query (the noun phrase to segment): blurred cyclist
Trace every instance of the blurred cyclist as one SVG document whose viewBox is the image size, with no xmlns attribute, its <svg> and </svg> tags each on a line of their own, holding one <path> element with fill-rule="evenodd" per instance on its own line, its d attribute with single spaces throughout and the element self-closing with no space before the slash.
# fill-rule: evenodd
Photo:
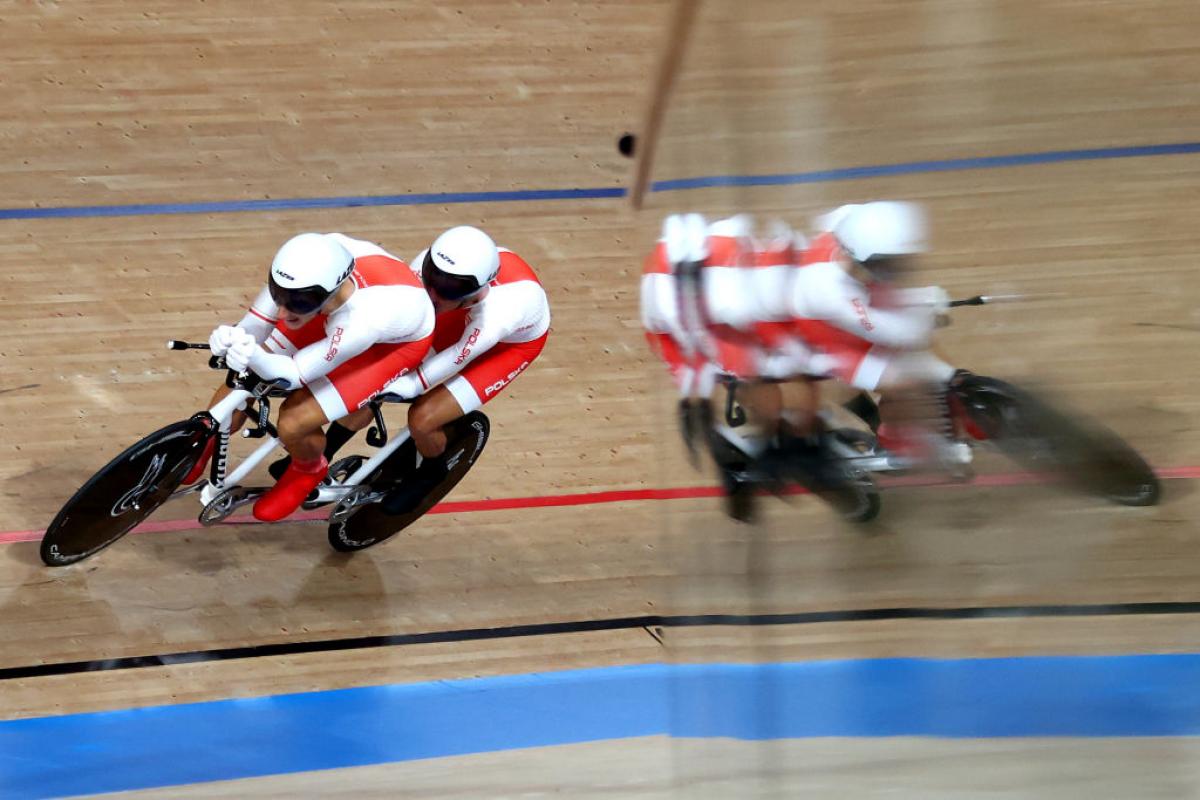
<svg viewBox="0 0 1200 800">
<path fill-rule="evenodd" d="M 751 518 L 754 486 L 747 480 L 747 469 L 766 443 L 777 437 L 782 424 L 808 426 L 808 420 L 795 418 L 783 405 L 780 384 L 805 373 L 810 352 L 791 331 L 786 292 L 803 239 L 778 223 L 761 239 L 754 236 L 753 221 L 745 215 L 709 223 L 699 214 L 673 215 L 664 220 L 663 236 L 649 259 L 642 281 L 642 318 L 653 348 L 668 362 L 683 394 L 690 388 L 692 397 L 684 399 L 684 431 L 690 445 L 702 427 L 711 453 L 721 470 L 730 516 L 743 520 Z M 738 380 L 740 400 L 748 406 L 756 424 L 756 433 L 736 431 L 722 422 L 713 423 L 711 404 L 714 372 Z"/>
<path fill-rule="evenodd" d="M 939 287 L 903 288 L 898 284 L 912 275 L 916 257 L 927 249 L 925 217 L 920 207 L 909 202 L 881 201 L 840 207 L 818 221 L 823 231 L 814 238 L 792 280 L 788 302 L 798 336 L 821 356 L 813 367 L 861 390 L 886 394 L 885 415 L 892 423 L 879 431 L 884 445 L 899 450 L 921 449 L 912 436 L 929 440 L 912 426 L 919 422 L 928 398 L 940 394 L 956 370 L 929 351 L 931 334 L 950 303 L 946 292 Z"/>
<path fill-rule="evenodd" d="M 645 260 L 640 285 L 640 313 L 646 339 L 652 352 L 665 363 L 679 394 L 678 418 L 680 429 L 694 466 L 698 465 L 700 443 L 707 435 L 712 423 L 710 398 L 719 369 L 711 358 L 713 354 L 706 336 L 695 334 L 696 321 L 686 322 L 688 309 L 681 306 L 683 288 L 681 284 L 695 279 L 696 275 L 689 275 L 689 257 L 685 251 L 673 252 L 670 248 L 678 244 L 669 226 Z"/>
</svg>

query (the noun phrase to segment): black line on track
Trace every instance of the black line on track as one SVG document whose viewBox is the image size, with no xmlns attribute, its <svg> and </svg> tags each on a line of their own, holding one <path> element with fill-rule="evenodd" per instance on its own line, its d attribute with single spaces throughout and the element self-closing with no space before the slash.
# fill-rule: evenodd
<svg viewBox="0 0 1200 800">
<path fill-rule="evenodd" d="M 464 642 L 571 633 L 639 629 L 720 626 L 742 627 L 892 620 L 959 620 L 1005 618 L 1087 617 L 1111 616 L 1193 614 L 1200 613 L 1200 601 L 1077 605 L 1039 605 L 939 608 L 886 608 L 747 615 L 726 614 L 629 617 L 375 636 L 284 643 L 110 659 L 32 665 L 0 669 L 0 680 L 6 680 L 237 659 L 340 651 L 419 644 Z"/>
</svg>

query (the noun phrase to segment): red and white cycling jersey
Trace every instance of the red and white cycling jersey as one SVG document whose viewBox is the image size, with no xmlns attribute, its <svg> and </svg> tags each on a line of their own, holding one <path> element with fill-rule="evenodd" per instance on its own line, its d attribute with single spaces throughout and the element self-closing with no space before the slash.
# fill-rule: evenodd
<svg viewBox="0 0 1200 800">
<path fill-rule="evenodd" d="M 707 327 L 718 362 L 724 371 L 742 378 L 785 378 L 810 371 L 813 352 L 795 335 L 789 300 L 789 290 L 799 254 L 805 244 L 803 237 L 779 225 L 765 239 L 753 236 L 753 219 L 741 215 L 709 224 L 707 243 L 708 256 L 702 273 L 703 305 Z"/>
<path fill-rule="evenodd" d="M 547 295 L 532 268 L 516 254 L 500 247 L 500 269 L 483 298 L 473 305 L 437 315 L 432 350 L 412 376 L 391 388 L 407 396 L 444 384 L 466 414 L 492 399 L 539 355 L 548 337 L 551 319 Z M 423 263 L 425 255 L 423 250 L 412 263 L 416 265 Z M 413 274 L 419 276 L 419 268 L 413 266 Z M 420 383 L 413 386 L 413 377 Z"/>
<path fill-rule="evenodd" d="M 874 389 L 897 352 L 925 349 L 934 324 L 934 306 L 928 300 L 930 290 L 884 288 L 862 285 L 842 268 L 840 247 L 831 233 L 822 233 L 811 244 L 780 224 L 767 237 L 756 238 L 751 217 L 740 215 L 707 224 L 699 312 L 691 318 L 672 317 L 668 298 L 670 271 L 660 242 L 657 263 L 662 276 L 643 275 L 643 322 L 649 332 L 661 336 L 669 333 L 683 351 L 701 350 L 726 372 L 745 379 L 795 377 L 801 375 L 831 375 L 862 388 Z M 673 373 L 681 367 L 672 363 Z"/>
<path fill-rule="evenodd" d="M 813 373 L 827 373 L 861 389 L 874 390 L 897 352 L 927 349 L 935 322 L 935 307 L 925 301 L 929 289 L 894 289 L 864 285 L 848 274 L 839 262 L 840 247 L 830 232 L 817 236 L 803 256 L 800 267 L 794 271 L 788 296 L 796 334 L 811 348 L 823 356 L 810 365 Z"/>
<path fill-rule="evenodd" d="M 710 360 L 704 337 L 691 334 L 681 315 L 681 299 L 677 278 L 666 254 L 665 244 L 661 240 L 645 260 L 640 285 L 640 315 L 646 338 L 652 352 L 666 364 L 680 394 L 686 397 L 711 391 L 711 380 L 716 368 Z"/>
<path fill-rule="evenodd" d="M 318 314 L 300 329 L 287 329 L 280 320 L 279 310 L 265 285 L 238 326 L 251 333 L 267 353 L 290 358 L 301 383 L 311 390 L 329 419 L 333 421 L 361 406 L 394 377 L 415 368 L 427 351 L 434 328 L 434 310 L 427 293 L 406 264 L 376 244 L 331 233 L 355 258 L 351 277 L 356 288 L 345 303 L 329 314 Z"/>
<path fill-rule="evenodd" d="M 805 245 L 804 238 L 778 227 L 770 233 L 770 238 L 760 239 L 753 235 L 753 219 L 745 214 L 712 222 L 708 228 L 708 255 L 703 276 L 705 310 L 711 323 L 749 331 L 758 323 L 786 321 L 789 317 L 787 288 L 800 251 Z"/>
</svg>

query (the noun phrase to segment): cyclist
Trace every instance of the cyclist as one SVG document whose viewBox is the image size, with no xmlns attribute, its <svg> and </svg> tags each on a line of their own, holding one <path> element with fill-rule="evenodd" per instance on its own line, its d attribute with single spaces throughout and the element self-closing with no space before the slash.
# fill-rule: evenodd
<svg viewBox="0 0 1200 800">
<path fill-rule="evenodd" d="M 694 396 L 681 407 L 685 437 L 690 447 L 703 419 L 710 450 L 721 471 L 730 516 L 746 521 L 753 515 L 753 486 L 745 479 L 747 468 L 767 443 L 777 439 L 785 420 L 803 430 L 809 422 L 795 418 L 784 408 L 780 384 L 804 373 L 811 354 L 792 333 L 786 291 L 803 238 L 778 222 L 757 238 L 751 217 L 741 215 L 709 223 L 700 214 L 672 215 L 664 221 L 662 238 L 649 258 L 642 279 L 642 317 L 652 348 L 666 361 L 682 390 L 691 377 Z M 739 397 L 752 411 L 759 435 L 750 437 L 712 423 L 710 400 L 715 372 L 736 378 L 741 386 Z M 693 413 L 698 405 L 704 413 Z"/>
<path fill-rule="evenodd" d="M 209 339 L 213 354 L 223 355 L 232 370 L 250 370 L 265 379 L 283 379 L 291 392 L 280 408 L 277 430 L 290 459 L 276 484 L 255 502 L 253 516 L 264 521 L 280 520 L 296 510 L 327 473 L 327 440 L 322 428 L 364 407 L 388 382 L 415 369 L 429 350 L 434 329 L 434 310 L 429 298 L 407 265 L 375 244 L 336 233 L 303 233 L 287 241 L 277 252 L 269 270 L 267 283 L 237 326 L 218 326 Z M 192 482 L 200 477 L 212 450 L 211 446 L 185 481 Z M 349 434 L 343 426 L 336 427 L 328 442 Z M 214 403 L 230 391 L 222 385 L 214 397 Z"/>
<path fill-rule="evenodd" d="M 822 354 L 820 370 L 862 391 L 886 393 L 885 416 L 893 423 L 880 429 L 881 442 L 893 450 L 920 450 L 922 445 L 913 439 L 930 439 L 917 432 L 923 398 L 942 391 L 956 370 L 930 351 L 930 338 L 939 318 L 948 310 L 949 297 L 941 287 L 901 288 L 898 284 L 911 274 L 915 258 L 927 249 L 924 212 L 915 203 L 878 201 L 840 207 L 818 221 L 822 230 L 804 254 L 792 280 L 788 301 L 797 334 L 811 349 Z"/>
<path fill-rule="evenodd" d="M 414 277 L 418 275 L 437 315 L 430 354 L 419 367 L 394 379 L 385 391 L 414 401 L 408 411 L 408 428 L 423 461 L 383 502 L 384 510 L 397 515 L 412 510 L 446 475 L 452 465 L 446 462 L 448 426 L 494 399 L 541 355 L 549 336 L 551 316 L 546 293 L 532 268 L 514 252 L 496 245 L 488 234 L 472 226 L 457 226 L 444 232 L 412 262 Z M 352 431 L 366 427 L 372 418 L 368 408 L 343 423 Z"/>
<path fill-rule="evenodd" d="M 695 466 L 698 462 L 699 452 L 698 443 L 707 433 L 712 424 L 710 399 L 719 369 L 712 359 L 715 354 L 705 336 L 695 334 L 695 322 L 687 322 L 687 308 L 681 308 L 686 275 L 680 276 L 680 265 L 687 262 L 686 252 L 671 252 L 679 237 L 671 230 L 672 225 L 682 224 L 682 217 L 668 218 L 663 235 L 645 260 L 640 285 L 640 314 L 647 342 L 653 354 L 665 363 L 679 394 L 678 416 L 681 432 Z"/>
</svg>

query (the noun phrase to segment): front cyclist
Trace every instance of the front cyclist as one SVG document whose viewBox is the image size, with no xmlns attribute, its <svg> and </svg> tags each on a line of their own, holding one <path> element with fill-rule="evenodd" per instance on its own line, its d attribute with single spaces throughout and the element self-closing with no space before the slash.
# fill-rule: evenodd
<svg viewBox="0 0 1200 800">
<path fill-rule="evenodd" d="M 289 240 L 278 251 L 269 270 L 267 283 L 237 327 L 219 326 L 209 339 L 213 354 L 224 355 L 230 368 L 239 371 L 248 369 L 268 380 L 284 378 L 292 392 L 282 404 L 277 425 L 280 438 L 291 460 L 274 487 L 257 500 L 252 513 L 262 521 L 278 521 L 295 511 L 325 475 L 329 464 L 324 454 L 326 439 L 322 427 L 359 410 L 391 380 L 416 368 L 430 348 L 434 326 L 434 307 L 408 266 L 375 244 L 338 234 L 303 233 Z M 199 479 L 212 447 L 185 481 Z M 222 386 L 214 400 L 229 392 Z"/>
<path fill-rule="evenodd" d="M 407 398 L 416 398 L 408 412 L 408 427 L 423 462 L 382 504 L 388 513 L 401 514 L 412 510 L 446 476 L 449 466 L 442 457 L 447 447 L 446 426 L 494 399 L 541 354 L 550 333 L 550 312 L 546 294 L 530 266 L 516 254 L 495 244 L 486 233 L 468 225 L 447 230 L 413 261 L 413 272 L 419 275 L 437 314 L 431 353 L 419 367 L 389 384 L 385 391 Z M 353 431 L 365 427 L 372 417 L 366 409 L 343 423 Z"/>
</svg>

